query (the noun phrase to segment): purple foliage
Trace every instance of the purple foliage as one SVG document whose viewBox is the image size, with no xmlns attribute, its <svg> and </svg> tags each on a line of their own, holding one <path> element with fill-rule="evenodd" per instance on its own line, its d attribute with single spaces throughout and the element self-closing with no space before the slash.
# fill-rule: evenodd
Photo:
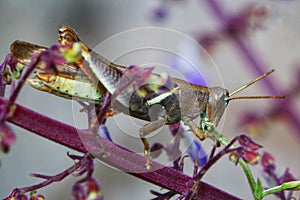
<svg viewBox="0 0 300 200">
<path fill-rule="evenodd" d="M 293 181 L 295 181 L 296 180 L 292 174 L 290 173 L 288 167 L 281 176 L 277 172 L 278 170 L 276 166 L 274 157 L 269 153 L 268 152 L 264 152 L 261 159 L 261 164 L 263 168 L 263 173 L 264 177 L 269 185 L 272 186 L 276 185 L 280 185 L 286 182 Z M 288 193 L 287 195 L 285 191 L 282 191 L 274 194 L 279 197 L 282 200 L 288 200 L 292 194 L 292 191 Z"/>
</svg>

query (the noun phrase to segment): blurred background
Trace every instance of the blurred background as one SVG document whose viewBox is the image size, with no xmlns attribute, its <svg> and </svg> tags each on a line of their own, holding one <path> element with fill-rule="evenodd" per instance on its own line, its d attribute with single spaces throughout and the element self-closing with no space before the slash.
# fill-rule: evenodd
<svg viewBox="0 0 300 200">
<path fill-rule="evenodd" d="M 168 32 L 178 32 L 184 39 L 186 35 L 199 40 L 203 36 L 216 33 L 220 29 L 220 25 L 203 0 L 144 1 L 138 0 L 104 0 L 76 1 L 62 0 L 46 1 L 32 0 L 22 1 L 12 0 L 8 1 L 0 0 L 0 58 L 3 59 L 9 51 L 10 44 L 15 40 L 22 40 L 45 46 L 49 46 L 56 43 L 58 28 L 62 25 L 69 25 L 75 29 L 83 41 L 106 57 L 123 65 L 151 63 L 148 58 L 154 58 L 153 54 L 143 61 L 140 55 L 123 57 L 128 53 L 142 46 L 134 46 L 140 37 L 143 41 L 173 44 L 172 51 L 177 51 L 194 60 L 190 62 L 196 67 L 201 77 L 209 87 L 218 85 L 232 91 L 257 76 L 244 60 L 237 48 L 228 40 L 220 41 L 211 51 L 206 52 L 195 44 L 186 43 L 167 36 L 156 35 L 151 38 L 140 35 L 119 41 L 110 38 L 115 35 L 128 30 L 147 27 L 168 28 Z M 284 94 L 275 94 L 289 96 L 294 113 L 299 113 L 299 103 L 296 95 L 290 96 L 296 93 L 299 80 L 300 62 L 300 36 L 299 14 L 300 2 L 295 0 L 238 0 L 221 0 L 222 4 L 229 13 L 237 13 L 250 4 L 258 7 L 263 6 L 266 10 L 268 15 L 259 28 L 248 28 L 247 33 L 247 41 L 251 46 L 252 50 L 264 61 L 266 70 L 276 69 L 275 73 L 268 78 L 272 79 Z M 257 142 L 264 146 L 264 150 L 272 153 L 276 160 L 278 172 L 282 173 L 288 166 L 293 175 L 299 179 L 300 130 L 295 129 L 284 115 L 285 110 L 281 109 L 277 112 L 274 105 L 274 100 L 259 100 L 255 101 L 241 100 L 230 103 L 218 129 L 229 139 L 240 133 L 251 133 Z M 25 186 L 41 181 L 30 177 L 28 173 L 56 174 L 74 163 L 66 156 L 66 152 L 78 153 L 18 128 L 13 127 L 18 139 L 7 155 L 1 154 L 0 182 L 0 198 L 7 196 L 13 188 Z M 151 199 L 150 189 L 161 189 L 96 161 L 95 177 L 100 181 L 104 199 Z M 85 126 L 86 122 L 73 116 L 78 114 L 80 108 L 76 103 L 34 90 L 26 85 L 18 99 L 18 103 L 41 113 L 72 125 Z M 225 156 L 203 177 L 206 182 L 244 199 L 253 199 L 244 174 L 240 168 L 229 161 Z M 71 199 L 71 188 L 76 179 L 72 177 L 38 191 L 48 199 Z M 274 95 L 267 90 L 263 82 L 259 82 L 244 91 L 241 95 Z M 176 59 L 168 55 L 164 56 L 160 55 L 160 59 L 151 61 L 165 66 L 176 63 Z M 107 123 L 113 135 L 117 127 L 122 129 L 121 117 L 118 116 Z M 244 124 L 241 119 L 246 119 L 248 113 L 254 113 L 257 118 L 253 123 Z M 259 176 L 261 167 L 253 167 L 254 173 Z M 122 136 L 114 136 L 117 142 L 122 145 Z M 137 140 L 136 145 L 142 147 L 142 143 Z M 120 56 L 119 49 L 125 49 Z M 276 110 L 276 116 L 272 116 Z M 274 199 L 269 197 L 265 199 Z"/>
</svg>

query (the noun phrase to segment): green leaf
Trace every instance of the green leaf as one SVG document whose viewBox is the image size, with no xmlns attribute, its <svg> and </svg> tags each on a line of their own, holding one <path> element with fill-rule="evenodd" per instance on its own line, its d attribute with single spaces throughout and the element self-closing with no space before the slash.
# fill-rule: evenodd
<svg viewBox="0 0 300 200">
<path fill-rule="evenodd" d="M 259 177 L 255 186 L 255 190 L 254 193 L 255 199 L 259 200 L 262 199 L 263 195 L 263 188 L 260 180 Z"/>
</svg>

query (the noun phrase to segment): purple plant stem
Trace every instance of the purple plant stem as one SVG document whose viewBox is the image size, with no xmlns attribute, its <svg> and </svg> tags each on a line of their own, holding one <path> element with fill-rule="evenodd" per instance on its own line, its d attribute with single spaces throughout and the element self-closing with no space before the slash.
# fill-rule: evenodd
<svg viewBox="0 0 300 200">
<path fill-rule="evenodd" d="M 199 187 L 199 183 L 201 184 L 200 180 L 209 169 L 223 156 L 228 153 L 236 151 L 236 149 L 229 149 L 233 142 L 232 142 L 228 145 L 221 151 L 215 156 L 211 159 L 201 168 L 199 173 L 195 176 L 194 175 L 194 179 L 196 182 L 196 186 L 193 187 L 197 188 Z M 187 199 L 191 199 L 193 198 L 195 194 L 193 193 L 196 191 L 191 191 L 193 192 L 189 193 Z"/>
<path fill-rule="evenodd" d="M 5 93 L 6 84 L 4 84 L 3 75 L 4 71 L 6 66 L 12 58 L 12 54 L 8 54 L 5 58 L 3 62 L 0 65 L 0 74 L 1 72 L 0 79 L 0 96 L 3 97 Z"/>
<path fill-rule="evenodd" d="M 17 86 L 16 87 L 12 92 L 9 98 L 9 101 L 7 101 L 7 105 L 4 106 L 5 111 L 0 113 L 0 123 L 4 121 L 7 118 L 5 117 L 9 112 L 12 105 L 13 105 L 17 98 L 19 94 L 19 93 L 24 85 L 24 84 L 26 81 L 26 80 L 35 68 L 36 64 L 40 61 L 40 55 L 34 55 L 33 54 L 32 59 L 25 73 L 22 77 L 18 82 Z M 9 58 L 11 58 L 10 56 Z"/>
<path fill-rule="evenodd" d="M 136 177 L 162 187 L 176 192 L 182 195 L 186 190 L 187 185 L 192 179 L 192 178 L 172 168 L 164 166 L 154 161 L 152 167 L 158 169 L 158 170 L 141 173 L 130 173 L 133 171 L 145 171 L 144 163 L 146 161 L 144 157 L 133 153 L 126 149 L 107 140 L 102 140 L 106 150 L 111 156 L 99 158 L 103 161 L 112 166 L 122 170 Z M 82 142 L 78 134 L 78 130 L 74 127 L 44 116 L 19 105 L 16 105 L 16 109 L 14 114 L 8 121 L 29 131 L 55 142 L 73 149 L 86 154 L 88 151 Z M 218 189 L 202 181 L 200 188 L 195 199 L 222 199 L 235 200 L 239 198 Z M 0 106 L 5 105 L 7 101 L 0 97 Z"/>
<path fill-rule="evenodd" d="M 29 192 L 35 190 L 37 190 L 51 184 L 51 183 L 60 181 L 67 177 L 71 174 L 77 171 L 78 169 L 79 168 L 83 166 L 81 165 L 84 165 L 83 161 L 79 161 L 81 162 L 75 164 L 69 168 L 58 174 L 53 176 L 47 176 L 36 174 L 38 175 L 32 174 L 31 176 L 39 178 L 42 178 L 46 179 L 46 180 L 42 182 L 35 185 L 30 186 L 21 188 L 18 188 L 17 191 L 19 191 L 23 193 Z"/>
<path fill-rule="evenodd" d="M 231 38 L 233 42 L 244 59 L 254 71 L 257 76 L 258 76 L 266 72 L 265 65 L 261 58 L 249 47 L 242 38 L 236 35 L 232 34 Z M 289 120 L 286 120 L 292 127 L 297 135 L 298 140 L 300 141 L 300 121 L 296 114 L 294 109 L 292 109 L 294 104 L 291 99 L 288 98 L 282 102 L 282 100 L 276 102 L 275 105 L 283 110 L 285 115 Z M 224 12 L 224 10 L 218 1 L 214 0 L 204 0 L 212 12 L 220 22 L 221 24 L 226 25 L 230 19 L 230 16 Z M 279 81 L 274 80 L 274 78 L 270 77 L 267 79 L 263 79 L 262 81 L 267 89 L 274 95 L 281 95 L 286 93 L 281 89 L 279 84 L 275 84 Z"/>
<path fill-rule="evenodd" d="M 207 163 L 201 168 L 199 172 L 194 178 L 196 180 L 201 180 L 201 179 L 208 170 L 224 155 L 237 150 L 238 149 L 234 148 L 230 149 L 230 148 L 233 144 L 238 138 L 238 136 L 231 140 L 229 144 L 216 155 L 209 159 Z"/>
<path fill-rule="evenodd" d="M 108 111 L 110 105 L 111 99 L 111 94 L 108 92 L 106 92 L 103 104 L 101 108 L 100 112 L 97 117 L 98 119 L 98 123 L 101 125 L 102 124 L 104 119 L 105 119 L 106 112 Z"/>
</svg>

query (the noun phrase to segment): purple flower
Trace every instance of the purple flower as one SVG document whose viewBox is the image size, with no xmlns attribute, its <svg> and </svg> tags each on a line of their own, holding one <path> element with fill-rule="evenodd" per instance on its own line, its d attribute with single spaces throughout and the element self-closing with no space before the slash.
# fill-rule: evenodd
<svg viewBox="0 0 300 200">
<path fill-rule="evenodd" d="M 50 48 L 42 53 L 41 56 L 41 60 L 43 60 L 46 64 L 46 72 L 50 72 L 49 73 L 53 72 L 56 68 L 56 66 L 62 65 L 66 63 L 66 59 L 61 56 L 60 48 L 60 45 L 55 45 Z"/>
<path fill-rule="evenodd" d="M 260 158 L 260 156 L 258 152 L 254 151 L 250 151 L 246 149 L 242 148 L 238 148 L 236 152 L 237 152 L 238 159 L 239 158 L 241 158 L 248 163 L 252 165 L 254 165 L 258 164 L 258 162 Z"/>
<path fill-rule="evenodd" d="M 74 198 L 74 199 L 78 200 L 82 200 L 86 199 L 86 193 L 83 185 L 81 184 L 76 183 L 72 188 L 72 195 Z"/>
<path fill-rule="evenodd" d="M 151 2 L 152 4 L 149 9 L 149 15 L 147 16 L 151 17 L 149 18 L 155 22 L 160 22 L 166 19 L 168 15 L 169 11 L 169 7 L 166 3 L 160 2 Z"/>
<path fill-rule="evenodd" d="M 199 56 L 201 53 L 199 49 L 199 46 L 197 46 L 191 41 L 182 40 L 178 45 L 178 51 L 181 55 L 172 55 L 167 58 L 167 65 L 170 66 L 182 75 L 186 81 L 187 81 L 194 84 L 205 86 L 207 85 L 206 82 L 203 77 L 209 78 L 207 70 L 201 56 Z"/>
<path fill-rule="evenodd" d="M 237 137 L 238 143 L 239 141 L 240 146 L 236 148 L 236 151 L 231 153 L 230 155 L 230 159 L 236 161 L 237 161 L 237 158 L 243 159 L 246 162 L 250 164 L 255 165 L 257 164 L 260 158 L 260 154 L 256 151 L 261 148 L 262 148 L 262 146 L 254 142 L 249 136 L 245 135 L 241 135 Z"/>
<path fill-rule="evenodd" d="M 66 63 L 71 63 L 76 62 L 82 58 L 81 51 L 81 47 L 79 43 L 72 43 L 74 44 L 61 45 L 59 44 L 51 46 L 50 48 L 45 51 L 41 53 L 41 60 L 43 60 L 46 64 L 46 72 L 50 73 L 56 70 L 56 66 L 60 66 Z"/>
<path fill-rule="evenodd" d="M 199 142 L 195 140 L 195 142 L 194 140 L 190 146 L 189 146 L 188 150 L 188 154 L 192 160 L 197 159 L 198 166 L 204 166 L 207 162 L 207 155 L 206 153 Z"/>
<path fill-rule="evenodd" d="M 147 68 L 142 68 L 135 65 L 132 65 L 127 68 L 126 69 L 123 74 L 119 81 L 118 86 L 116 90 L 112 95 L 112 100 L 113 100 L 120 94 L 125 90 L 133 89 L 129 87 L 132 83 L 136 83 L 138 85 L 136 86 L 141 86 L 145 85 L 146 80 L 151 76 L 151 72 L 152 72 L 154 68 L 153 67 Z"/>
<path fill-rule="evenodd" d="M 43 195 L 39 194 L 34 194 L 37 192 L 33 191 L 29 193 L 31 194 L 29 196 L 21 192 L 22 191 L 18 189 L 14 189 L 8 197 L 3 200 L 43 200 L 45 199 Z"/>
<path fill-rule="evenodd" d="M 126 68 L 122 77 L 120 80 L 120 86 L 126 85 L 132 83 L 132 81 L 136 82 L 138 86 L 144 85 L 145 81 L 148 79 L 152 72 L 154 68 L 154 67 L 143 68 L 135 65 L 132 65 Z"/>
<path fill-rule="evenodd" d="M 77 200 L 84 200 L 88 199 L 99 200 L 103 200 L 103 197 L 101 193 L 100 192 L 100 186 L 98 182 L 94 179 L 93 178 L 89 178 L 89 179 L 83 182 L 81 181 L 79 181 L 75 184 L 74 185 L 72 189 L 72 196 Z"/>
<path fill-rule="evenodd" d="M 95 179 L 91 178 L 87 183 L 87 190 L 90 191 L 100 191 L 100 185 L 99 184 Z"/>
<path fill-rule="evenodd" d="M 279 181 L 281 184 L 287 182 L 294 181 L 296 180 L 292 174 L 290 172 L 288 167 L 283 174 L 283 175 L 279 177 Z"/>
<path fill-rule="evenodd" d="M 19 193 L 17 194 L 16 194 L 13 196 L 8 197 L 3 200 L 17 200 L 15 199 L 20 200 L 28 200 L 28 198 L 25 194 Z"/>
<path fill-rule="evenodd" d="M 288 167 L 285 171 L 281 176 L 278 176 L 276 172 L 275 173 L 276 168 L 275 161 L 274 157 L 269 153 L 268 152 L 264 152 L 262 156 L 261 163 L 264 173 L 269 177 L 265 177 L 268 179 L 272 179 L 276 181 L 276 184 L 280 184 L 291 181 L 294 181 L 295 179 L 291 173 L 290 174 Z"/>
<path fill-rule="evenodd" d="M 263 147 L 263 146 L 260 145 L 254 142 L 249 136 L 245 135 L 242 135 L 238 137 L 238 141 L 243 148 L 250 151 L 255 151 Z"/>
<path fill-rule="evenodd" d="M 0 76 L 1 84 L 11 84 L 12 78 L 11 80 L 11 76 L 12 74 L 14 78 L 19 78 L 21 75 L 21 73 L 24 68 L 25 67 L 21 64 L 15 59 L 14 59 L 12 54 L 8 54 L 5 58 L 3 62 L 0 65 Z M 9 67 L 9 68 L 7 67 L 8 65 Z"/>
<path fill-rule="evenodd" d="M 0 147 L 3 153 L 8 153 L 10 146 L 14 143 L 16 139 L 15 135 L 12 130 L 10 126 L 6 123 L 2 123 L 0 126 Z"/>
<path fill-rule="evenodd" d="M 261 164 L 263 168 L 264 172 L 266 172 L 268 174 L 273 174 L 276 168 L 274 161 L 274 157 L 269 153 L 268 152 L 264 152 L 261 159 Z"/>
<path fill-rule="evenodd" d="M 165 5 L 159 5 L 157 6 L 152 8 L 151 13 L 152 11 L 152 19 L 156 21 L 160 21 L 166 18 L 167 17 L 169 8 Z"/>
<path fill-rule="evenodd" d="M 30 200 L 44 200 L 45 199 L 44 196 L 40 195 L 37 195 L 32 197 L 31 196 Z"/>
<path fill-rule="evenodd" d="M 169 125 L 169 128 L 173 136 L 176 136 L 176 134 L 179 134 L 187 138 L 188 143 L 187 145 L 189 146 L 187 150 L 188 155 L 189 155 L 192 160 L 197 159 L 198 165 L 201 166 L 205 165 L 207 162 L 207 155 L 206 153 L 199 142 L 199 141 L 194 139 L 194 134 L 185 130 L 181 124 L 180 122 L 175 124 Z"/>
<path fill-rule="evenodd" d="M 290 173 L 288 167 L 280 177 L 277 172 L 276 174 L 276 169 L 275 160 L 273 156 L 269 153 L 268 152 L 264 152 L 262 156 L 261 163 L 261 164 L 263 168 L 263 175 L 269 186 L 272 186 L 285 184 L 285 186 L 286 190 L 290 190 L 293 191 L 293 189 L 297 190 L 296 189 L 299 185 L 299 183 L 294 183 L 292 182 L 296 180 L 292 174 Z M 281 191 L 274 194 L 279 197 L 281 199 L 291 199 L 286 197 L 285 191 Z M 291 191 L 288 196 L 292 195 Z"/>
</svg>

